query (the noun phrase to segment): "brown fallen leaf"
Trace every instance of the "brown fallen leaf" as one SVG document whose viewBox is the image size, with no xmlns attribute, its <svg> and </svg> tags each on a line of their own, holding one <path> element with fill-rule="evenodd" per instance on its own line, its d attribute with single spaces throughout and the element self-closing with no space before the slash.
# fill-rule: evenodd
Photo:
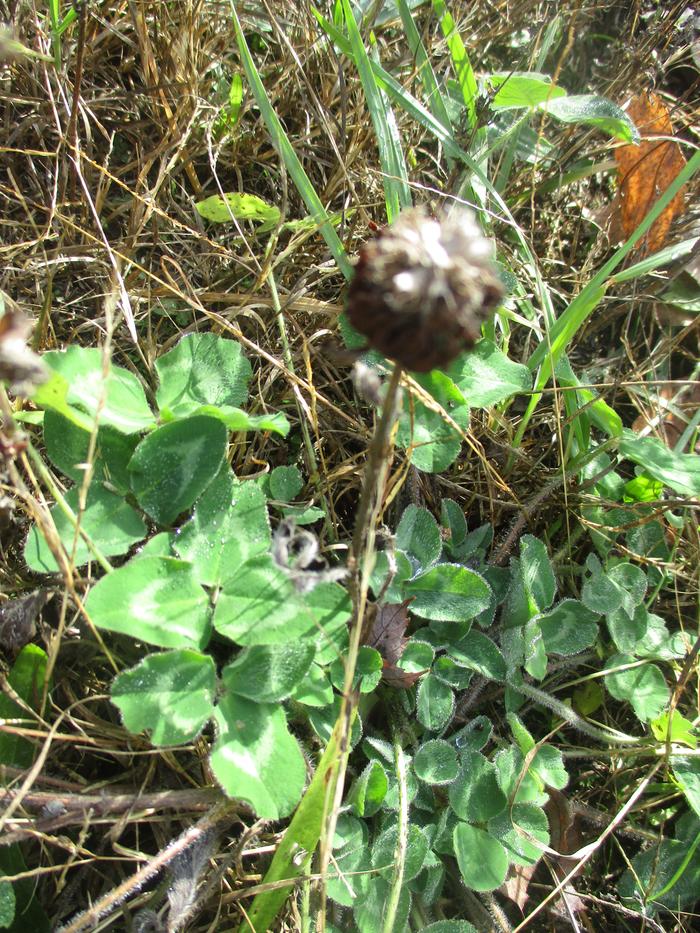
<svg viewBox="0 0 700 933">
<path fill-rule="evenodd" d="M 571 853 L 580 848 L 582 842 L 576 826 L 572 809 L 565 795 L 554 789 L 550 789 L 550 797 L 544 808 L 548 818 L 550 833 L 550 848 L 564 854 Z M 500 890 L 523 911 L 526 904 L 530 897 L 529 886 L 541 863 L 540 859 L 533 864 L 529 865 L 512 864 L 508 876 Z M 583 903 L 569 887 L 557 899 L 551 907 L 557 916 L 574 915 L 586 909 Z M 557 881 L 566 876 L 571 867 L 571 862 L 548 854 L 545 859 Z"/>
<path fill-rule="evenodd" d="M 36 385 L 46 381 L 48 374 L 45 364 L 27 345 L 26 341 L 32 329 L 32 325 L 16 303 L 0 292 L 0 313 L 4 308 L 4 312 L 0 318 L 0 379 L 5 381 L 10 392 L 23 395 L 29 394 Z"/>
<path fill-rule="evenodd" d="M 382 676 L 382 681 L 389 686 L 398 689 L 408 689 L 412 686 L 423 676 L 428 673 L 428 669 L 423 670 L 416 672 L 408 672 L 397 666 L 390 665 L 385 661 L 383 665 Z"/>
<path fill-rule="evenodd" d="M 621 221 L 625 237 L 629 237 L 684 167 L 686 162 L 679 145 L 674 138 L 674 131 L 668 110 L 659 96 L 653 94 L 634 97 L 627 111 L 639 130 L 641 137 L 640 145 L 631 144 L 618 148 L 614 154 L 618 165 Z M 657 251 L 664 245 L 673 219 L 684 210 L 683 188 L 664 209 L 644 238 L 634 246 L 644 255 Z"/>
<path fill-rule="evenodd" d="M 576 820 L 574 811 L 567 797 L 560 791 L 549 787 L 549 799 L 544 808 L 548 817 L 550 832 L 550 846 L 564 856 L 578 851 L 583 846 L 583 839 Z M 573 916 L 586 912 L 585 904 L 572 889 L 570 881 L 568 887 L 562 891 L 554 909 L 563 916 Z M 556 879 L 560 881 L 567 876 L 572 867 L 572 862 L 564 857 L 559 859 L 548 857 L 547 860 Z"/>
<path fill-rule="evenodd" d="M 404 634 L 408 625 L 408 606 L 412 600 L 408 599 L 399 604 L 386 604 L 377 606 L 372 627 L 366 643 L 377 650 L 383 658 L 382 680 L 388 685 L 400 689 L 406 689 L 413 685 L 426 671 L 408 672 L 397 666 L 409 640 Z"/>
<path fill-rule="evenodd" d="M 52 594 L 45 590 L 38 590 L 28 595 L 0 602 L 0 646 L 10 653 L 16 653 L 33 639 L 36 632 L 35 619 Z"/>
<path fill-rule="evenodd" d="M 384 604 L 377 607 L 373 625 L 366 643 L 378 651 L 389 665 L 395 665 L 402 655 L 408 642 L 405 633 L 409 621 L 408 616 L 408 608 L 411 598 L 398 604 Z"/>
<path fill-rule="evenodd" d="M 524 908 L 529 898 L 528 888 L 534 874 L 538 867 L 538 863 L 530 865 L 511 864 L 507 879 L 499 890 L 518 906 L 520 910 L 524 912 Z"/>
</svg>

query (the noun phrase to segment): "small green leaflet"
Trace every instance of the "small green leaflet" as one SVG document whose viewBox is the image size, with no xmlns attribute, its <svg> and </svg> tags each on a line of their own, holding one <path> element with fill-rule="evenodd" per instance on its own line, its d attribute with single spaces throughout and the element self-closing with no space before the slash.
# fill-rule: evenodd
<svg viewBox="0 0 700 933">
<path fill-rule="evenodd" d="M 228 796 L 244 800 L 252 806 L 260 819 L 275 820 L 290 814 L 298 802 L 306 780 L 306 764 L 296 739 L 289 733 L 284 709 L 278 704 L 258 703 L 234 694 L 229 694 L 220 700 L 215 716 L 219 735 L 211 753 L 210 762 L 214 774 Z"/>
<path fill-rule="evenodd" d="M 228 223 L 248 221 L 253 221 L 259 224 L 257 232 L 262 233 L 270 231 L 278 224 L 281 214 L 279 208 L 269 204 L 256 195 L 233 193 L 227 193 L 222 197 L 218 195 L 213 195 L 201 201 L 195 203 L 196 210 L 204 219 L 214 223 Z"/>
<path fill-rule="evenodd" d="M 190 564 L 170 557 L 149 556 L 135 558 L 100 579 L 90 592 L 85 603 L 86 612 L 98 628 L 121 633 L 159 647 L 203 649 L 208 643 L 211 629 L 209 598 L 198 582 Z"/>
<path fill-rule="evenodd" d="M 195 738 L 214 711 L 214 702 L 216 686 L 216 673 L 212 658 L 191 650 L 176 650 L 146 656 L 137 666 L 118 675 L 111 686 L 111 698 L 123 714 L 124 725 L 133 733 L 149 731 L 152 744 L 156 746 L 182 744 Z"/>
<path fill-rule="evenodd" d="M 662 482 L 680 495 L 694 497 L 700 495 L 700 455 L 676 453 L 657 438 L 649 437 L 640 437 L 630 430 L 624 430 L 619 449 L 622 455 L 633 462 L 642 466 L 647 474 Z"/>
<path fill-rule="evenodd" d="M 527 367 L 512 361 L 489 340 L 484 339 L 478 342 L 473 350 L 460 356 L 448 369 L 448 374 L 471 407 L 478 408 L 491 406 L 521 392 L 528 392 L 532 386 L 532 377 Z"/>
</svg>

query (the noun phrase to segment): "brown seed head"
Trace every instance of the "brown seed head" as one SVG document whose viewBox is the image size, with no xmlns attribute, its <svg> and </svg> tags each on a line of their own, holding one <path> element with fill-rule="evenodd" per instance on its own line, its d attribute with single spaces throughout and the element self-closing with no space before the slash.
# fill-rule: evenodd
<svg viewBox="0 0 700 933">
<path fill-rule="evenodd" d="M 352 325 L 367 338 L 369 346 L 413 371 L 424 372 L 447 365 L 463 350 L 470 349 L 479 338 L 482 323 L 503 296 L 503 288 L 494 268 L 492 245 L 483 235 L 472 212 L 464 208 L 441 220 L 432 219 L 422 208 L 404 211 L 391 226 L 383 228 L 376 237 L 362 247 L 348 294 L 347 315 Z"/>
</svg>

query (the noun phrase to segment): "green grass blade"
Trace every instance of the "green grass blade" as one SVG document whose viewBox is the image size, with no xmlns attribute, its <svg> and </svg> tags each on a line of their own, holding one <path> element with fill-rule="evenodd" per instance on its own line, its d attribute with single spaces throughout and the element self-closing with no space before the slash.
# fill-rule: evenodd
<svg viewBox="0 0 700 933">
<path fill-rule="evenodd" d="M 251 933 L 251 925 L 255 933 L 266 933 L 292 890 L 294 880 L 307 872 L 314 852 L 318 844 L 334 796 L 340 758 L 338 747 L 338 735 L 341 724 L 339 719 L 309 785 L 288 827 L 263 880 L 263 884 L 273 884 L 289 880 L 290 884 L 281 886 L 257 895 L 248 911 L 249 922 L 243 921 L 237 933 Z"/>
<path fill-rule="evenodd" d="M 489 148 L 489 154 L 502 147 L 503 151 L 494 184 L 499 192 L 503 193 L 507 187 L 515 160 L 522 131 L 531 117 L 527 112 L 507 130 L 496 143 Z"/>
<path fill-rule="evenodd" d="M 688 867 L 700 843 L 700 831 L 689 847 L 681 863 L 676 871 L 666 885 L 660 890 L 648 896 L 647 900 L 652 903 L 660 901 L 676 884 L 681 878 Z"/>
<path fill-rule="evenodd" d="M 632 280 L 655 271 L 688 255 L 693 249 L 700 237 L 692 237 L 662 249 L 657 252 L 611 277 L 611 282 L 617 284 Z"/>
<path fill-rule="evenodd" d="M 451 122 L 437 79 L 406 0 L 396 0 L 397 5 L 408 43 L 415 60 L 426 97 L 429 109 L 434 116 L 451 135 L 453 131 Z"/>
<path fill-rule="evenodd" d="M 412 202 L 406 167 L 402 152 L 398 130 L 386 97 L 376 80 L 370 59 L 366 50 L 353 15 L 349 0 L 343 0 L 343 10 L 354 62 L 358 70 L 378 144 L 380 162 L 383 173 L 387 218 L 390 223 L 395 220 L 401 210 L 411 206 Z"/>
<path fill-rule="evenodd" d="M 377 62 L 370 62 L 376 82 L 388 95 L 396 103 L 409 115 L 432 133 L 442 144 L 447 154 L 461 161 L 471 169 L 474 160 L 460 147 L 446 127 Z M 323 30 L 340 51 L 352 59 L 353 55 L 351 44 L 341 31 L 322 15 L 319 11 L 312 7 L 312 13 Z"/>
<path fill-rule="evenodd" d="M 611 407 L 592 390 L 583 386 L 573 371 L 565 353 L 557 370 L 557 381 L 560 387 L 577 391 L 568 391 L 564 393 L 565 400 L 568 400 L 568 412 L 571 418 L 577 417 L 576 410 L 585 408 L 585 416 L 604 433 L 611 437 L 616 437 L 622 434 L 623 427 L 621 418 Z M 571 405 L 571 398 L 578 400 L 576 406 Z"/>
<path fill-rule="evenodd" d="M 561 40 L 563 33 L 563 16 L 559 13 L 552 17 L 544 33 L 541 45 L 539 49 L 536 65 L 534 70 L 539 71 L 544 71 L 547 58 L 550 52 L 555 50 Z"/>
<path fill-rule="evenodd" d="M 540 343 L 527 362 L 531 370 L 541 364 L 541 368 L 536 385 L 536 390 L 542 388 L 550 378 L 553 368 L 575 335 L 606 294 L 605 284 L 592 288 L 590 282 L 576 297 L 552 326 L 547 339 Z"/>
<path fill-rule="evenodd" d="M 517 448 L 521 441 L 528 423 L 542 396 L 542 390 L 551 377 L 552 372 L 575 333 L 597 306 L 605 293 L 605 287 L 590 290 L 587 286 L 552 326 L 548 335 L 540 343 L 530 358 L 534 357 L 536 353 L 543 357 L 541 367 L 535 382 L 534 390 L 513 441 L 513 446 Z M 566 322 L 560 327 L 556 326 L 566 318 Z M 586 301 L 578 301 L 584 293 Z"/>
<path fill-rule="evenodd" d="M 250 86 L 273 142 L 279 153 L 312 218 L 319 226 L 319 230 L 330 250 L 340 270 L 347 280 L 352 277 L 352 268 L 344 247 L 333 226 L 329 215 L 318 196 L 270 102 L 246 42 L 233 2 L 231 2 L 231 10 L 239 53 Z"/>
<path fill-rule="evenodd" d="M 78 14 L 75 7 L 71 6 L 63 19 L 58 26 L 56 31 L 58 36 L 62 36 L 65 31 L 77 20 Z"/>
<path fill-rule="evenodd" d="M 555 167 L 553 176 L 542 182 L 535 187 L 534 192 L 536 197 L 542 197 L 552 192 L 557 191 L 579 180 L 616 169 L 616 162 L 612 159 L 595 162 L 589 159 L 584 159 L 572 164 L 562 175 L 559 165 Z M 532 192 L 529 188 L 509 200 L 513 209 L 531 200 Z"/>
<path fill-rule="evenodd" d="M 377 84 L 387 92 L 388 96 L 409 115 L 435 136 L 442 145 L 446 153 L 462 162 L 476 177 L 485 188 L 503 214 L 503 218 L 512 226 L 528 262 L 535 266 L 535 259 L 521 233 L 507 205 L 473 159 L 455 140 L 451 134 L 432 113 L 428 110 L 379 64 L 372 61 L 372 67 Z M 352 48 L 349 41 L 340 31 L 315 8 L 311 6 L 311 11 L 322 29 L 343 54 L 353 58 Z M 546 307 L 551 306 L 548 298 L 542 300 Z"/>
<path fill-rule="evenodd" d="M 52 48 L 54 56 L 54 63 L 57 70 L 61 68 L 61 59 L 62 55 L 61 50 L 60 32 L 59 31 L 61 23 L 60 8 L 60 0 L 49 0 L 48 5 L 49 18 L 51 25 L 51 36 Z"/>
<path fill-rule="evenodd" d="M 60 4 L 60 0 L 48 0 L 48 10 L 52 31 L 57 31 L 61 23 Z"/>
<path fill-rule="evenodd" d="M 555 365 L 559 357 L 583 323 L 595 308 L 613 280 L 612 273 L 632 249 L 639 239 L 645 235 L 658 217 L 678 192 L 700 167 L 700 152 L 696 152 L 676 178 L 657 201 L 643 220 L 625 242 L 573 300 L 555 323 L 550 332 L 548 342 L 541 343 L 532 354 L 527 364 L 532 371 L 539 366 L 548 366 L 549 373 L 545 379 L 538 378 L 538 388 L 542 387 L 551 373 L 551 364 Z M 549 365 L 546 361 L 549 356 Z"/>
<path fill-rule="evenodd" d="M 482 185 L 501 212 L 503 218 L 511 227 L 517 239 L 521 262 L 529 267 L 535 280 L 537 296 L 548 320 L 554 321 L 554 312 L 550 294 L 540 274 L 537 262 L 527 242 L 504 200 L 488 178 L 470 155 L 460 147 L 451 134 L 432 113 L 428 110 L 395 79 L 376 62 L 371 62 L 376 81 L 395 103 L 430 132 L 442 144 L 446 154 L 462 162 Z M 349 41 L 340 31 L 315 8 L 311 6 L 311 11 L 322 29 L 342 53 L 352 58 L 352 49 Z"/>
<path fill-rule="evenodd" d="M 514 446 L 518 445 L 541 396 L 541 390 L 550 378 L 556 364 L 580 328 L 599 304 L 607 289 L 614 280 L 612 273 L 649 229 L 682 187 L 691 179 L 700 166 L 700 152 L 696 152 L 630 236 L 572 301 L 551 327 L 546 339 L 539 344 L 526 364 L 533 371 L 540 367 L 534 388 L 534 392 L 514 439 Z"/>
<path fill-rule="evenodd" d="M 443 0 L 432 0 L 433 9 L 438 17 L 443 34 L 446 40 L 455 72 L 466 108 L 468 125 L 471 130 L 475 129 L 477 125 L 476 101 L 478 94 L 478 84 L 464 44 L 456 28 L 454 21 Z"/>
</svg>

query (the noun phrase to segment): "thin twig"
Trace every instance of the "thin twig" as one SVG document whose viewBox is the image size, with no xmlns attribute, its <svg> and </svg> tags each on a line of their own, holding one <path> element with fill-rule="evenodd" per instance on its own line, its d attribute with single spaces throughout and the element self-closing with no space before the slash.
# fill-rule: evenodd
<svg viewBox="0 0 700 933">
<path fill-rule="evenodd" d="M 77 128 L 77 120 L 80 103 L 80 95 L 83 71 L 83 66 L 85 47 L 85 38 L 87 14 L 87 4 L 84 0 L 80 4 L 78 37 L 76 57 L 76 61 L 72 100 L 67 135 L 68 145 L 75 158 L 78 149 Z M 71 200 L 75 199 L 75 190 L 79 171 L 78 167 L 79 161 L 76 156 L 74 166 L 74 172 L 71 178 Z"/>
<path fill-rule="evenodd" d="M 576 859 L 576 864 L 559 883 L 555 888 L 515 929 L 512 933 L 519 933 L 527 927 L 535 916 L 543 910 L 550 901 L 559 896 L 568 884 L 600 847 L 605 839 L 614 832 L 616 828 L 625 818 L 640 797 L 644 794 L 648 785 L 663 763 L 658 761 L 649 771 L 646 776 L 639 784 L 626 803 L 616 815 L 609 825 L 595 841 L 572 855 L 564 856 L 567 858 Z"/>
</svg>

